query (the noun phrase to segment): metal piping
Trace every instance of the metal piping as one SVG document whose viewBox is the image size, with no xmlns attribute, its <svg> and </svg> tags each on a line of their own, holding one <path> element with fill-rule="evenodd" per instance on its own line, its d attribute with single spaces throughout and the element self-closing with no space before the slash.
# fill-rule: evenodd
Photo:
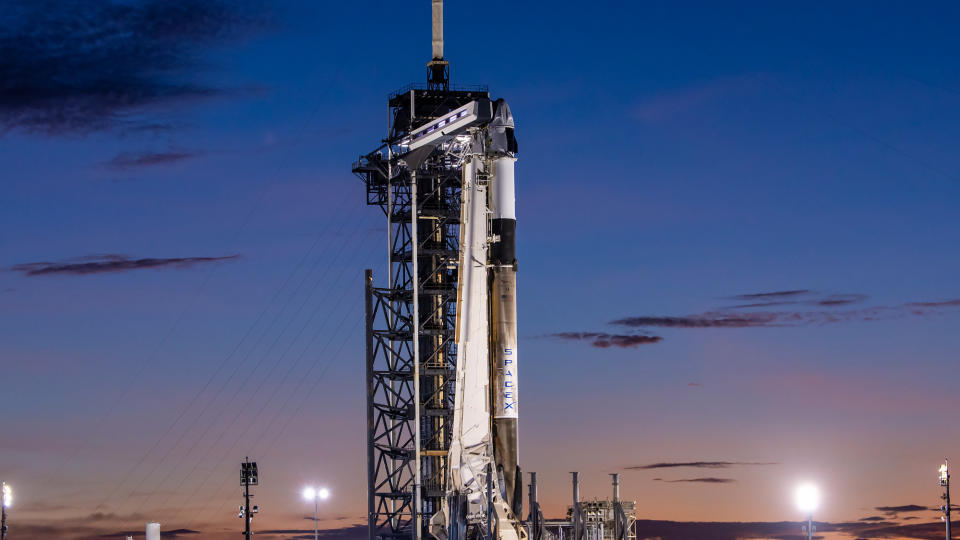
<svg viewBox="0 0 960 540">
<path fill-rule="evenodd" d="M 572 472 L 573 490 L 573 502 L 575 506 L 579 503 L 580 499 L 580 491 L 579 472 Z"/>
</svg>

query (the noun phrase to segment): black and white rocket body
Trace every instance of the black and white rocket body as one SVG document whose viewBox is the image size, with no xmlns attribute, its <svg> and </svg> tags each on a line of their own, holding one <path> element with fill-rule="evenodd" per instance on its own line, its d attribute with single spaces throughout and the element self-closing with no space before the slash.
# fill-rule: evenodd
<svg viewBox="0 0 960 540">
<path fill-rule="evenodd" d="M 519 514 L 518 505 L 522 497 L 522 481 L 518 473 L 518 407 L 516 278 L 517 270 L 514 165 L 517 146 L 515 138 L 513 117 L 505 101 L 498 100 L 489 128 L 490 144 L 487 152 L 493 168 L 489 199 L 491 247 L 489 253 L 489 290 L 491 321 L 490 330 L 492 349 L 491 361 L 494 381 L 494 441 L 495 459 L 503 479 L 503 490 L 510 505 Z"/>
<path fill-rule="evenodd" d="M 440 539 L 458 540 L 453 531 L 496 524 L 496 535 L 503 540 L 523 540 L 527 536 L 519 520 L 520 487 L 518 461 L 518 429 L 519 403 L 516 286 L 517 267 L 514 168 L 517 150 L 512 113 L 504 100 L 479 99 L 411 132 L 406 145 L 413 157 L 419 148 L 458 141 L 462 148 L 462 197 L 460 227 L 460 250 L 456 331 L 457 356 L 452 435 L 448 459 L 448 501 L 431 520 L 431 532 Z"/>
</svg>

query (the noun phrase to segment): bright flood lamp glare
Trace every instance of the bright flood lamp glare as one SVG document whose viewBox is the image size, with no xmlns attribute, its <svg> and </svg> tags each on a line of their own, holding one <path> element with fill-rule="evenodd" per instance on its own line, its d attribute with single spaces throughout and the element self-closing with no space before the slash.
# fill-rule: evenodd
<svg viewBox="0 0 960 540">
<path fill-rule="evenodd" d="M 315 489 L 311 487 L 305 487 L 302 493 L 305 500 L 312 500 L 316 498 L 317 493 Z"/>
<path fill-rule="evenodd" d="M 321 488 L 318 492 L 317 496 L 321 499 L 325 499 L 324 500 L 328 498 L 330 494 L 329 490 L 326 488 Z"/>
<path fill-rule="evenodd" d="M 10 485 L 4 483 L 2 487 L 2 500 L 3 506 L 8 508 L 12 506 L 12 490 Z"/>
<path fill-rule="evenodd" d="M 795 494 L 796 503 L 798 507 L 802 512 L 812 514 L 819 504 L 820 500 L 820 493 L 817 487 L 812 484 L 804 484 L 797 487 Z"/>
</svg>

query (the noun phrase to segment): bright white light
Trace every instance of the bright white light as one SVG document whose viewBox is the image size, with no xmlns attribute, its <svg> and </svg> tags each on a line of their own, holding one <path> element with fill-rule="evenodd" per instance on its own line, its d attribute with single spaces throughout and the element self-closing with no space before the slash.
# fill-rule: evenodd
<svg viewBox="0 0 960 540">
<path fill-rule="evenodd" d="M 8 507 L 12 507 L 12 491 L 11 486 L 4 483 L 2 490 L 3 506 Z"/>
<path fill-rule="evenodd" d="M 812 514 L 819 504 L 820 500 L 820 493 L 818 488 L 812 484 L 804 484 L 797 487 L 795 494 L 796 504 L 802 512 Z"/>
<path fill-rule="evenodd" d="M 329 490 L 326 488 L 321 488 L 318 492 L 318 494 L 317 494 L 319 498 L 324 500 L 328 498 L 330 494 Z"/>
<path fill-rule="evenodd" d="M 302 492 L 304 499 L 313 501 L 316 498 L 317 494 L 316 490 L 311 487 L 306 487 Z"/>
</svg>

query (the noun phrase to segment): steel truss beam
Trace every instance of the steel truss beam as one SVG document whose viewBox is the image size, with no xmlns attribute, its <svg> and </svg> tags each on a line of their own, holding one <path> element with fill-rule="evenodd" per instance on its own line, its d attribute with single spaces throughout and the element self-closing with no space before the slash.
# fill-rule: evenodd
<svg viewBox="0 0 960 540">
<path fill-rule="evenodd" d="M 451 439 L 450 424 L 454 404 L 456 356 L 455 322 L 456 318 L 461 194 L 464 141 L 453 140 L 438 147 L 412 171 L 388 143 L 354 163 L 353 170 L 366 184 L 367 204 L 380 207 L 387 219 L 388 243 L 388 286 L 374 288 L 372 272 L 366 273 L 366 337 L 368 469 L 368 520 L 371 539 L 425 538 L 431 516 L 439 510 L 446 493 L 446 459 Z M 391 98 L 391 120 L 403 117 L 406 127 L 448 112 L 441 102 L 454 109 L 474 98 L 477 94 L 450 92 L 447 97 L 430 95 L 431 115 L 415 115 L 414 89 L 409 100 Z M 404 132 L 393 127 L 390 140 L 397 140 Z M 410 118 L 404 117 L 409 108 Z"/>
</svg>

